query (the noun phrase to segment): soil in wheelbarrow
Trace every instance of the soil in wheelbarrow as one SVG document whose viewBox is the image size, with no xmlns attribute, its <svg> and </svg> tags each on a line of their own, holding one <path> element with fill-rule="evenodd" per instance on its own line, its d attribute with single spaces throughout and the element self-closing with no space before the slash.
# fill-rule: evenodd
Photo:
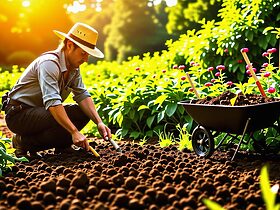
<svg viewBox="0 0 280 210">
<path fill-rule="evenodd" d="M 11 172 L 0 178 L 0 209 L 91 209 L 96 210 L 117 209 L 147 209 L 151 210 L 164 209 L 207 209 L 202 202 L 203 198 L 208 198 L 218 203 L 228 209 L 265 209 L 261 193 L 259 182 L 260 169 L 265 163 L 269 164 L 271 185 L 280 184 L 280 167 L 279 156 L 263 157 L 251 154 L 240 153 L 235 161 L 230 161 L 231 151 L 224 153 L 216 152 L 212 159 L 204 159 L 187 150 L 179 151 L 176 146 L 161 148 L 156 145 L 147 144 L 143 146 L 130 142 L 120 142 L 123 153 L 117 153 L 109 143 L 98 141 L 95 149 L 100 154 L 100 158 L 95 158 L 92 154 L 81 150 L 68 154 L 55 155 L 49 151 L 44 154 L 43 158 L 33 160 L 27 163 L 16 163 Z M 280 193 L 278 193 L 277 202 L 280 202 Z"/>
<path fill-rule="evenodd" d="M 280 99 L 276 98 L 268 97 L 263 97 L 262 95 L 252 94 L 245 94 L 241 93 L 237 94 L 237 95 L 229 91 L 227 91 L 216 97 L 212 97 L 208 96 L 202 99 L 195 99 L 191 101 L 191 103 L 200 104 L 219 105 L 239 106 L 253 105 L 258 104 L 266 103 L 276 101 L 280 101 Z"/>
</svg>

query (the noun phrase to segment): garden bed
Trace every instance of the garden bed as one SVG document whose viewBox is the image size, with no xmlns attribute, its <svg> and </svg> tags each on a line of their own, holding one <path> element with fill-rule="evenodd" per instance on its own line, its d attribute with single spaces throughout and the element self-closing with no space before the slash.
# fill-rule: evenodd
<svg viewBox="0 0 280 210">
<path fill-rule="evenodd" d="M 190 207 L 186 209 L 206 209 L 201 198 L 209 198 L 219 203 L 229 209 L 254 209 L 253 207 L 263 207 L 264 205 L 261 195 L 259 180 L 260 168 L 267 162 L 270 166 L 270 177 L 272 184 L 280 183 L 280 169 L 279 156 L 262 157 L 257 155 L 239 154 L 235 161 L 228 161 L 231 151 L 224 153 L 216 153 L 211 160 L 200 158 L 188 151 L 178 151 L 175 146 L 160 148 L 154 145 L 147 145 L 141 146 L 130 142 L 120 143 L 124 154 L 117 153 L 109 144 L 99 142 L 95 149 L 100 153 L 101 159 L 95 158 L 92 154 L 77 150 L 74 154 L 65 154 L 57 156 L 50 153 L 45 154 L 44 158 L 40 160 L 33 160 L 28 163 L 16 163 L 11 172 L 0 178 L 0 188 L 1 194 L 0 209 L 11 209 L 16 207 L 20 209 L 67 209 L 70 205 L 74 209 L 168 209 L 181 209 Z M 278 194 L 279 203 L 280 194 Z"/>
<path fill-rule="evenodd" d="M 43 158 L 33 160 L 28 163 L 16 163 L 11 172 L 0 178 L 0 209 L 69 209 L 112 209 L 184 209 L 207 209 L 201 199 L 208 198 L 219 203 L 227 209 L 255 209 L 259 207 L 264 207 L 259 184 L 259 176 L 261 167 L 267 162 L 270 167 L 270 176 L 271 184 L 280 184 L 280 170 L 279 155 L 265 157 L 250 153 L 242 152 L 237 156 L 235 161 L 229 161 L 233 151 L 231 150 L 225 153 L 218 152 L 210 159 L 200 158 L 188 150 L 180 151 L 174 146 L 161 148 L 155 144 L 147 144 L 143 146 L 129 141 L 118 142 L 124 152 L 121 154 L 116 152 L 111 144 L 97 139 L 95 145 L 91 143 L 101 157 L 96 159 L 91 153 L 80 150 L 70 154 L 54 155 L 51 150 L 45 152 Z M 278 203 L 280 199 L 280 193 L 278 193 Z"/>
</svg>

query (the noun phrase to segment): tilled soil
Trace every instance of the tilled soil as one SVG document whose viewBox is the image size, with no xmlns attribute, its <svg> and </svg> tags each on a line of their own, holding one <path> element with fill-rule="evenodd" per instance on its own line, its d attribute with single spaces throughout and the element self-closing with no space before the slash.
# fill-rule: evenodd
<svg viewBox="0 0 280 210">
<path fill-rule="evenodd" d="M 161 148 L 156 145 L 147 144 L 143 146 L 130 142 L 120 142 L 123 153 L 117 153 L 110 143 L 99 141 L 95 147 L 101 158 L 96 158 L 90 153 L 80 150 L 70 154 L 53 155 L 50 151 L 41 159 L 36 159 L 26 163 L 16 163 L 11 172 L 0 178 L 0 209 L 96 209 L 100 210 L 109 209 L 148 209 L 152 210 L 163 209 L 207 209 L 202 202 L 202 198 L 209 198 L 219 203 L 227 209 L 265 209 L 261 194 L 259 183 L 260 168 L 267 162 L 270 167 L 270 175 L 271 185 L 280 184 L 280 167 L 279 156 L 261 156 L 253 154 L 239 153 L 234 161 L 229 161 L 233 151 L 224 152 L 215 152 L 211 159 L 202 158 L 189 151 L 178 151 L 176 146 Z M 277 201 L 280 202 L 280 193 L 278 193 Z"/>
<path fill-rule="evenodd" d="M 237 95 L 229 91 L 226 91 L 220 95 L 216 97 L 212 97 L 208 96 L 202 99 L 195 99 L 190 102 L 193 103 L 200 104 L 219 105 L 239 106 L 242 106 L 258 104 L 266 103 L 276 101 L 280 101 L 280 98 L 264 97 L 262 95 L 252 94 L 245 94 L 245 95 L 241 93 L 237 94 Z M 233 99 L 233 101 L 230 100 Z"/>
</svg>

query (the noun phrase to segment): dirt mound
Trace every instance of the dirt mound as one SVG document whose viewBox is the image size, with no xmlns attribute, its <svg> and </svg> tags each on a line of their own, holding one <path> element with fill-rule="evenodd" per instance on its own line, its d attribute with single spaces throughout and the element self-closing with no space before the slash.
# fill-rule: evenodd
<svg viewBox="0 0 280 210">
<path fill-rule="evenodd" d="M 280 99 L 268 97 L 263 97 L 262 95 L 252 94 L 245 94 L 245 95 L 242 93 L 237 94 L 237 95 L 229 91 L 227 91 L 216 97 L 212 97 L 208 96 L 206 98 L 202 99 L 195 99 L 191 101 L 191 103 L 200 104 L 219 105 L 239 106 L 250 105 L 258 104 L 276 101 L 280 101 Z"/>
<path fill-rule="evenodd" d="M 164 148 L 160 148 L 154 145 L 140 145 L 128 142 L 119 142 L 124 153 L 120 154 L 113 149 L 112 144 L 99 142 L 95 149 L 101 155 L 100 159 L 96 158 L 90 153 L 80 150 L 70 154 L 55 155 L 47 152 L 41 160 L 33 160 L 28 163 L 16 163 L 11 172 L 0 178 L 0 209 L 185 209 L 206 209 L 202 202 L 202 198 L 209 198 L 219 203 L 227 209 L 255 209 L 259 207 L 264 207 L 259 184 L 260 169 L 265 163 L 269 163 L 271 184 L 280 183 L 280 169 L 279 156 L 264 157 L 252 154 L 239 153 L 234 161 L 229 161 L 232 151 L 225 153 L 216 152 L 212 159 L 200 158 L 192 153 L 179 151 L 172 146 Z M 279 203 L 280 194 L 277 199 Z"/>
</svg>

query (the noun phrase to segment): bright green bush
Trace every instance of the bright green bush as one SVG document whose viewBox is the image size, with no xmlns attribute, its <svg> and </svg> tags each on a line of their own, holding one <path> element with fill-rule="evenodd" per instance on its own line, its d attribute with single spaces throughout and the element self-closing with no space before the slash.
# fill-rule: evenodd
<svg viewBox="0 0 280 210">
<path fill-rule="evenodd" d="M 3 174 L 3 173 L 8 172 L 15 163 L 17 161 L 24 161 L 24 162 L 28 161 L 25 157 L 17 158 L 14 154 L 14 150 L 16 150 L 11 147 L 11 139 L 5 138 L 1 136 L 0 137 L 0 176 L 4 175 Z"/>
<path fill-rule="evenodd" d="M 174 42 L 168 40 L 167 44 L 169 47 L 169 58 L 173 63 L 186 64 L 189 66 L 190 61 L 194 61 L 205 68 L 222 64 L 228 67 L 228 71 L 227 75 L 234 81 L 244 81 L 245 77 L 245 63 L 239 51 L 242 47 L 247 47 L 251 49 L 250 57 L 254 65 L 259 70 L 262 64 L 258 62 L 261 60 L 261 53 L 268 48 L 276 47 L 277 41 L 276 36 L 272 33 L 262 33 L 267 26 L 274 27 L 279 26 L 280 15 L 279 12 L 280 3 L 276 0 L 255 1 L 243 0 L 223 0 L 222 7 L 219 11 L 218 17 L 221 17 L 221 21 L 209 21 L 201 20 L 202 27 L 199 31 L 189 30 L 185 34 L 181 35 L 180 39 Z"/>
</svg>

